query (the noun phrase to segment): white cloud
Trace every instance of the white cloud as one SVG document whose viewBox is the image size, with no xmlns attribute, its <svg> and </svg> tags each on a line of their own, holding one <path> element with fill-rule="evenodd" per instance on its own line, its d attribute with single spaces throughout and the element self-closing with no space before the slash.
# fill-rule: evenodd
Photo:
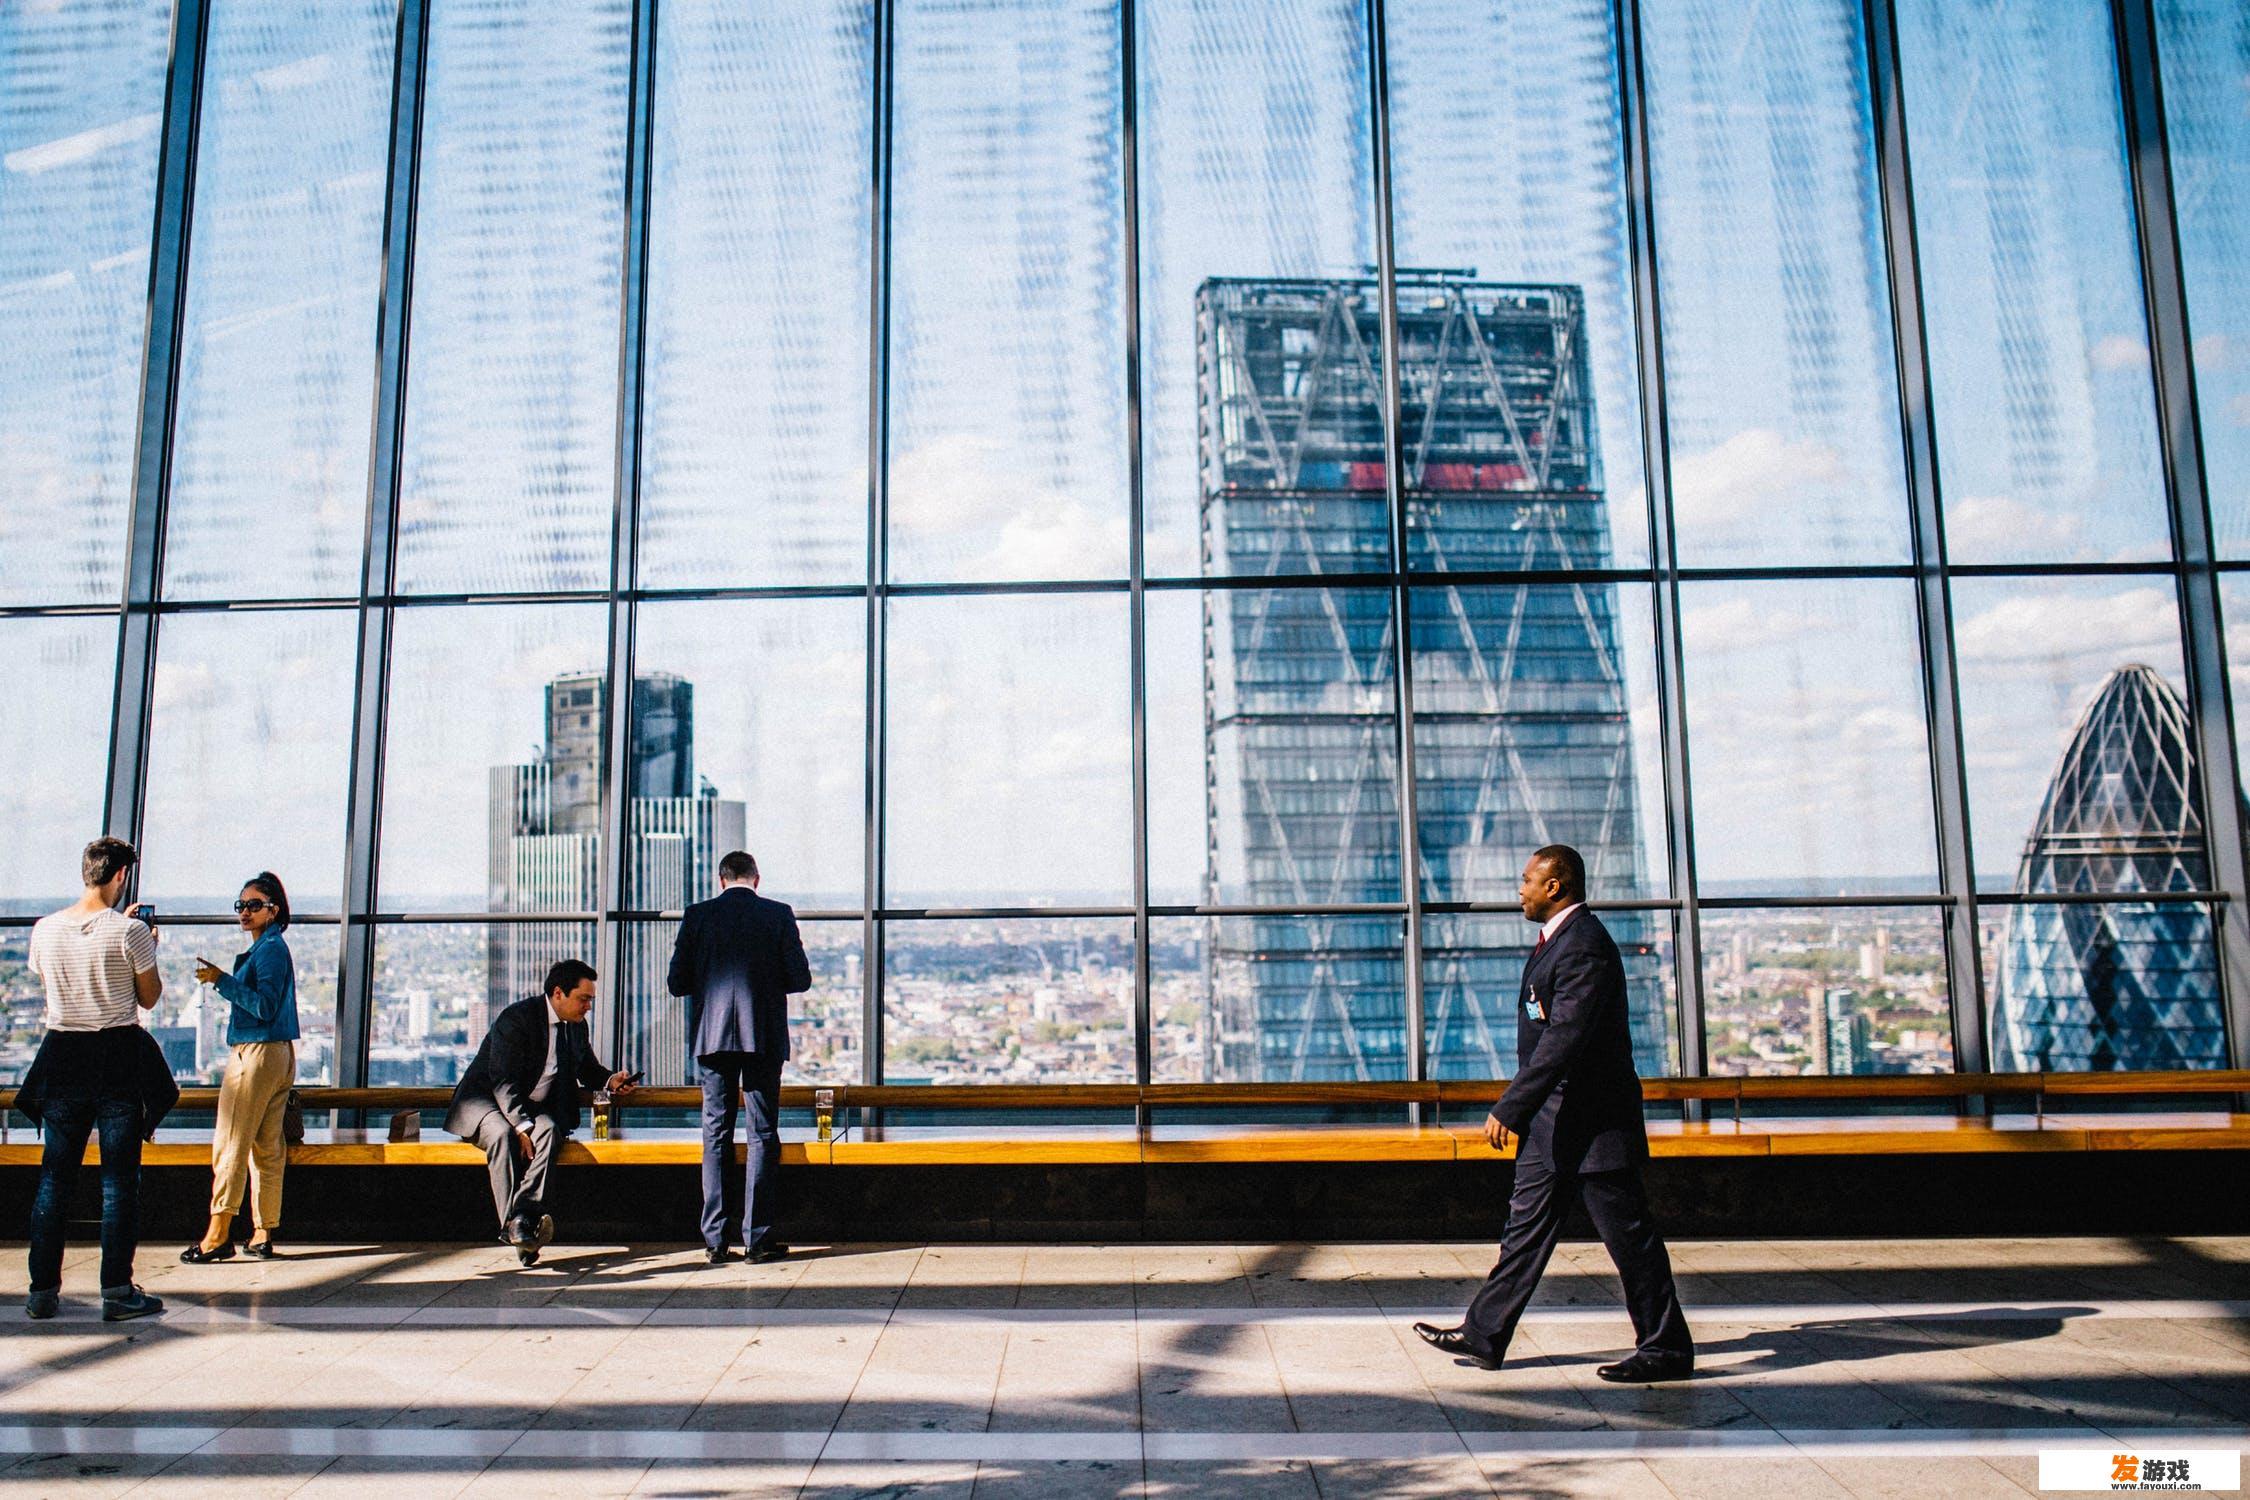
<svg viewBox="0 0 2250 1500">
<path fill-rule="evenodd" d="M 2076 554 L 2080 549 L 2078 520 L 2009 495 L 1979 496 L 1947 501 L 1945 508 L 1946 530 L 1949 549 L 1960 554 L 2057 555 Z"/>
<path fill-rule="evenodd" d="M 2193 346 L 2195 362 L 2199 373 L 2204 374 L 2214 373 L 2226 367 L 2233 353 L 2232 341 L 2227 334 L 2215 333 L 2195 338 Z"/>
<path fill-rule="evenodd" d="M 2105 372 L 2128 371 L 2144 367 L 2148 361 L 2145 343 L 2141 339 L 2124 335 L 2113 335 L 2097 341 L 2091 353 L 2092 363 L 2097 370 Z"/>
<path fill-rule="evenodd" d="M 2242 427 L 2250 427 L 2250 392 L 2232 397 L 2227 404 L 2227 412 L 2234 425 Z"/>
<path fill-rule="evenodd" d="M 1763 519 L 1773 507 L 1797 501 L 1807 489 L 1842 484 L 1849 476 L 1840 450 L 1812 439 L 1792 439 L 1771 428 L 1751 428 L 1737 432 L 1716 447 L 1675 458 L 1672 474 L 1674 512 L 1680 526 L 1705 528 L 1747 524 Z"/>
<path fill-rule="evenodd" d="M 1957 645 L 1963 661 L 1988 664 L 2022 664 L 2085 656 L 2120 666 L 2141 652 L 2157 653 L 2160 660 L 2177 652 L 2178 620 L 2175 603 L 2167 589 L 2139 586 L 2092 598 L 2078 592 L 2024 593 L 2005 599 L 1957 625 Z"/>
<path fill-rule="evenodd" d="M 1126 524 L 1123 515 L 1105 514 L 1068 493 L 1041 481 L 1008 446 L 987 438 L 957 432 L 924 444 L 898 460 L 892 470 L 891 517 L 898 533 L 975 550 L 957 565 L 961 576 L 984 578 L 1030 578 L 1114 576 L 1125 572 Z"/>
</svg>

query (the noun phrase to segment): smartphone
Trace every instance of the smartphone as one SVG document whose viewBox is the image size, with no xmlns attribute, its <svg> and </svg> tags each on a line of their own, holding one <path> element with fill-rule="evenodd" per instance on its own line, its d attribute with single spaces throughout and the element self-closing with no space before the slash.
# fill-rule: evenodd
<svg viewBox="0 0 2250 1500">
<path fill-rule="evenodd" d="M 641 1081 L 644 1075 L 644 1070 L 635 1070 L 627 1075 L 623 1081 L 628 1084 L 636 1085 Z"/>
<path fill-rule="evenodd" d="M 154 925 L 157 917 L 157 907 L 152 903 L 136 903 L 127 910 L 127 915 L 146 924 Z"/>
</svg>

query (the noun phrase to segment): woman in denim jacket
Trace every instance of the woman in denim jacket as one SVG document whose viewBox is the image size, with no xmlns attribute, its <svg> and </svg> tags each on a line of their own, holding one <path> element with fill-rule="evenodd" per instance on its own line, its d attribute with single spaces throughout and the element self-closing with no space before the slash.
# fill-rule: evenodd
<svg viewBox="0 0 2250 1500">
<path fill-rule="evenodd" d="M 263 1260 L 273 1256 L 272 1234 L 280 1217 L 285 1159 L 284 1112 L 295 1077 L 295 1044 L 300 1034 L 292 957 L 282 934 L 289 924 L 289 901 L 279 878 L 263 871 L 246 883 L 234 907 L 241 929 L 255 940 L 235 960 L 232 974 L 199 957 L 195 975 L 230 1003 L 227 1039 L 230 1049 L 220 1096 L 213 1145 L 214 1182 L 209 1223 L 201 1242 L 182 1251 L 183 1262 L 198 1263 L 232 1258 L 231 1222 L 243 1201 L 246 1177 L 255 1226 L 244 1252 Z"/>
</svg>

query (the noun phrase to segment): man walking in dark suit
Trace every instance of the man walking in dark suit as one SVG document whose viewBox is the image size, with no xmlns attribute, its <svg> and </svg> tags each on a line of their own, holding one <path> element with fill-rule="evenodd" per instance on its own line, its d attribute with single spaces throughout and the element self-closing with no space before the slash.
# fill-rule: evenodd
<svg viewBox="0 0 2250 1500">
<path fill-rule="evenodd" d="M 608 1072 L 593 1053 L 586 1021 L 596 994 L 596 970 L 582 961 L 568 958 L 551 966 L 543 993 L 508 1006 L 498 1015 L 454 1093 L 444 1128 L 479 1145 L 487 1156 L 491 1187 L 504 1241 L 516 1248 L 522 1265 L 531 1266 L 555 1232 L 552 1217 L 545 1210 L 546 1185 L 561 1144 L 580 1119 L 579 1088 L 606 1088 L 620 1097 L 634 1091 L 634 1074 Z"/>
<path fill-rule="evenodd" d="M 735 850 L 719 862 L 720 894 L 686 909 L 667 976 L 669 991 L 689 1000 L 688 1033 L 703 1095 L 702 1232 L 709 1263 L 717 1266 L 729 1256 L 724 1183 L 732 1149 L 738 1100 L 747 1099 L 749 1137 L 740 1224 L 747 1258 L 755 1264 L 780 1259 L 790 1252 L 773 1234 L 780 1151 L 778 1128 L 780 1076 L 789 1052 L 788 996 L 812 988 L 808 963 L 791 907 L 757 895 L 758 869 L 751 854 Z"/>
<path fill-rule="evenodd" d="M 1572 1200 L 1582 1200 L 1624 1283 L 1638 1348 L 1631 1357 L 1596 1370 L 1605 1381 L 1644 1382 L 1683 1379 L 1694 1369 L 1694 1346 L 1674 1285 L 1667 1251 L 1648 1212 L 1640 1174 L 1647 1150 L 1640 1084 L 1632 1062 L 1625 977 L 1619 951 L 1602 923 L 1585 905 L 1585 869 L 1580 854 L 1566 845 L 1537 850 L 1524 869 L 1518 895 L 1527 919 L 1541 924 L 1541 936 L 1526 967 L 1518 1004 L 1518 1072 L 1488 1117 L 1484 1134 L 1496 1150 L 1518 1137 L 1515 1177 L 1498 1262 L 1455 1329 L 1417 1322 L 1416 1332 L 1435 1347 L 1496 1370 L 1556 1245 Z"/>
</svg>

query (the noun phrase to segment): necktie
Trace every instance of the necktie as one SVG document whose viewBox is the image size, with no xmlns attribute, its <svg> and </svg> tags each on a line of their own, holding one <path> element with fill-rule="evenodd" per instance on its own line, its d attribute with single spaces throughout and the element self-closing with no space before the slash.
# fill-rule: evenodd
<svg viewBox="0 0 2250 1500">
<path fill-rule="evenodd" d="M 1548 938 L 1547 934 L 1543 929 L 1535 943 L 1533 953 L 1534 958 L 1542 950 Z"/>
</svg>

